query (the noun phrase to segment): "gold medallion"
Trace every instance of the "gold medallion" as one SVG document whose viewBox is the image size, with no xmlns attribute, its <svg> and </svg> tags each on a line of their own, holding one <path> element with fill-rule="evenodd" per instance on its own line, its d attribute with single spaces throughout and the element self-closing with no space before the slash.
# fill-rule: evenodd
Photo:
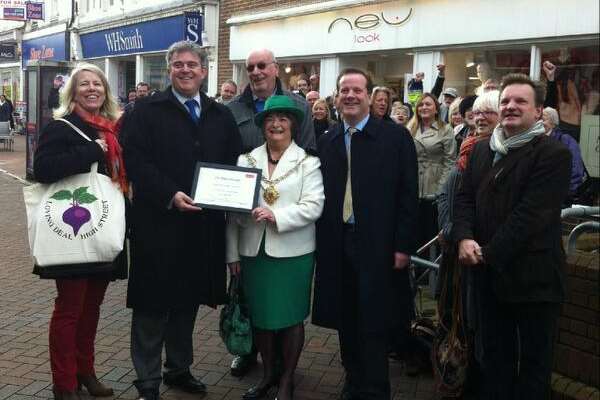
<svg viewBox="0 0 600 400">
<path fill-rule="evenodd" d="M 275 186 L 271 183 L 266 188 L 263 193 L 263 198 L 266 202 L 269 205 L 273 205 L 275 201 L 280 197 L 279 193 Z"/>
</svg>

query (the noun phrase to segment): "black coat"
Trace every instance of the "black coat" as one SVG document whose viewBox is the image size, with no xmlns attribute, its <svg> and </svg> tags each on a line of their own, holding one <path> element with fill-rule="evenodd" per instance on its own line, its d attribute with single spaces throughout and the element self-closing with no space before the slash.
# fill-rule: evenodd
<svg viewBox="0 0 600 400">
<path fill-rule="evenodd" d="M 392 314 L 390 305 L 394 302 L 395 313 L 410 312 L 409 308 L 412 303 L 408 279 L 408 268 L 401 271 L 393 270 L 394 252 L 414 253 L 415 233 L 418 198 L 417 161 L 414 143 L 406 128 L 371 117 L 363 130 L 352 137 L 352 188 L 355 223 L 361 246 L 356 250 L 359 267 L 358 310 L 360 319 L 368 329 L 379 331 L 386 328 Z M 339 124 L 326 135 L 321 136 L 318 143 L 326 199 L 323 214 L 317 222 L 317 260 L 312 323 L 326 327 L 339 329 L 343 307 L 341 290 L 343 262 L 343 223 L 342 214 L 347 172 L 347 159 L 344 141 L 343 124 Z M 397 310 L 397 300 L 392 300 L 392 290 L 399 290 L 406 294 L 406 310 Z"/>
<path fill-rule="evenodd" d="M 0 106 L 0 122 L 12 121 L 12 115 L 13 109 L 11 104 L 7 101 L 6 101 L 1 105 Z"/>
<path fill-rule="evenodd" d="M 534 139 L 523 147 L 511 151 L 492 167 L 494 154 L 489 146 L 489 139 L 483 140 L 475 146 L 463 175 L 461 186 L 456 196 L 454 207 L 453 237 L 457 242 L 463 239 L 474 239 L 482 248 L 485 265 L 472 268 L 486 268 L 486 286 L 492 287 L 496 298 L 502 302 L 561 302 L 564 297 L 564 277 L 565 257 L 561 237 L 561 205 L 568 193 L 571 167 L 571 156 L 569 150 L 561 144 L 544 136 Z"/>
<path fill-rule="evenodd" d="M 192 120 L 187 110 L 175 97 L 170 86 L 165 91 L 137 102 L 125 128 L 124 143 L 125 162 L 129 178 L 133 185 L 133 201 L 131 213 L 131 266 L 127 300 L 128 307 L 153 310 L 163 310 L 187 308 L 203 304 L 213 305 L 222 304 L 226 297 L 225 237 L 225 212 L 206 209 L 199 212 L 184 213 L 169 207 L 172 198 L 178 190 L 190 195 L 197 161 L 235 165 L 241 148 L 241 140 L 236 123 L 229 109 L 202 94 L 200 124 L 196 125 Z"/>
<path fill-rule="evenodd" d="M 105 157 L 101 148 L 94 140 L 99 138 L 97 131 L 84 122 L 77 114 L 73 113 L 64 117 L 84 132 L 93 141 L 89 142 L 64 122 L 53 120 L 45 127 L 40 135 L 34 158 L 34 175 L 36 180 L 42 183 L 53 183 L 72 175 L 89 172 L 92 163 L 98 162 L 98 172 L 107 175 Z M 93 276 L 114 279 L 122 279 L 127 277 L 127 260 L 126 253 L 122 252 L 113 263 L 94 263 L 93 268 L 88 264 L 75 264 L 40 268 L 36 265 L 33 272 L 43 278 L 77 278 Z"/>
</svg>

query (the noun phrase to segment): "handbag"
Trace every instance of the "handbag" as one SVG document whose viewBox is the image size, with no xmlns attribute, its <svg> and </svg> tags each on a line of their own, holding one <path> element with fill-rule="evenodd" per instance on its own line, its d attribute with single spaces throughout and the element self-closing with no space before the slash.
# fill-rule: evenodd
<svg viewBox="0 0 600 400">
<path fill-rule="evenodd" d="M 91 164 L 90 172 L 69 176 L 51 184 L 35 184 L 23 188 L 24 201 L 26 207 L 29 242 L 31 253 L 37 266 L 44 268 L 61 265 L 97 263 L 112 263 L 123 249 L 125 237 L 125 211 L 124 196 L 118 186 L 108 177 L 97 172 L 98 162 Z M 68 121 L 61 119 L 57 119 L 70 125 L 76 132 L 87 140 L 92 141 L 87 135 Z"/>
<path fill-rule="evenodd" d="M 462 272 L 462 265 L 453 262 L 453 268 L 448 268 L 444 277 L 444 282 L 438 303 L 439 324 L 433 342 L 433 347 L 431 355 L 437 393 L 446 398 L 460 398 L 464 391 L 468 372 L 470 355 L 469 348 L 464 326 L 461 286 Z M 451 283 L 452 287 L 452 303 L 450 328 L 447 327 L 446 306 L 446 300 L 448 296 L 448 287 Z M 452 282 L 448 281 L 448 274 L 452 269 Z"/>
<path fill-rule="evenodd" d="M 253 338 L 251 324 L 246 307 L 240 303 L 241 295 L 240 280 L 237 275 L 232 275 L 230 280 L 229 289 L 229 302 L 222 309 L 220 314 L 219 331 L 221 338 L 230 354 L 241 356 L 249 354 L 252 350 L 253 344 Z"/>
</svg>

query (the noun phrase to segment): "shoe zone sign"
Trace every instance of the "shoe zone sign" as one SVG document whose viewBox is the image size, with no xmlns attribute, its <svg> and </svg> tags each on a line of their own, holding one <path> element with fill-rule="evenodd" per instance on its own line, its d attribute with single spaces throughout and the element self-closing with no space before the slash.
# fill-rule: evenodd
<svg viewBox="0 0 600 400">
<path fill-rule="evenodd" d="M 181 15 L 99 31 L 81 35 L 83 58 L 93 58 L 142 53 L 161 51 L 166 50 L 172 43 L 183 40 L 189 40 L 202 45 L 201 34 L 203 27 L 203 15 L 197 12 L 192 12 Z"/>
</svg>

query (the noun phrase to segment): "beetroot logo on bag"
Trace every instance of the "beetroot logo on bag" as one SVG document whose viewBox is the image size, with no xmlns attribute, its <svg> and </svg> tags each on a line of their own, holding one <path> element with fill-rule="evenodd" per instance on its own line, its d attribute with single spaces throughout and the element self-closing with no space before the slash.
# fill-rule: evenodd
<svg viewBox="0 0 600 400">
<path fill-rule="evenodd" d="M 91 220 L 91 211 L 81 205 L 93 203 L 99 199 L 93 194 L 88 192 L 88 187 L 84 186 L 76 189 L 72 192 L 68 190 L 61 190 L 53 194 L 46 203 L 44 216 L 50 228 L 58 235 L 69 240 L 73 240 L 73 236 L 77 237 L 81 228 Z M 62 221 L 72 228 L 73 235 L 67 231 L 58 226 L 53 217 L 53 206 L 54 202 L 51 200 L 56 200 L 60 201 L 65 200 L 70 201 L 71 207 L 67 208 L 62 214 Z M 97 225 L 79 235 L 80 239 L 85 239 L 94 235 L 107 219 L 108 215 L 108 201 L 101 200 L 102 206 L 102 214 Z"/>
</svg>

